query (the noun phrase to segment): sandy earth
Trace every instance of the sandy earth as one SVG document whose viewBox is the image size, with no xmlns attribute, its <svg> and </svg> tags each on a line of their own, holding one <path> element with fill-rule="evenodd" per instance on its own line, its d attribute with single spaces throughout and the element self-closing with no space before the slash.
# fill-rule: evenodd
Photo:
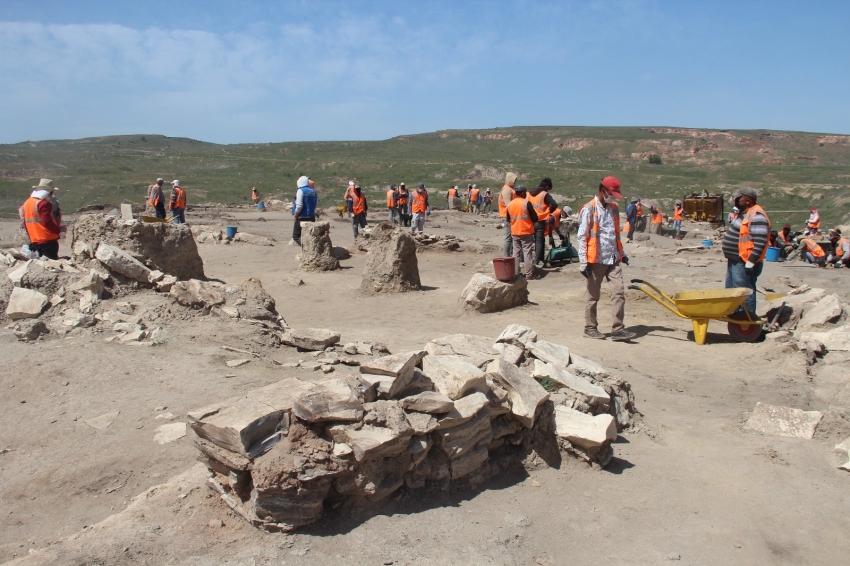
<svg viewBox="0 0 850 566">
<path fill-rule="evenodd" d="M 343 332 L 343 340 L 383 341 L 394 352 L 421 347 L 431 338 L 458 332 L 495 336 L 509 323 L 529 324 L 543 337 L 601 363 L 631 383 L 643 418 L 640 431 L 623 434 L 615 445 L 615 460 L 602 472 L 568 459 L 557 469 L 510 473 L 477 492 L 402 491 L 372 510 L 328 510 L 320 523 L 295 534 L 268 534 L 249 527 L 203 486 L 204 471 L 196 466 L 191 434 L 163 446 L 152 440 L 160 424 L 184 421 L 187 411 L 287 377 L 316 378 L 308 369 L 284 369 L 274 363 L 310 358 L 287 347 L 269 348 L 249 323 L 197 316 L 150 290 L 127 297 L 152 325 L 163 326 L 167 344 L 150 348 L 103 342 L 111 331 L 75 330 L 66 338 L 20 343 L 8 329 L 0 330 L 0 391 L 0 480 L 0 561 L 21 564 L 560 564 L 570 563 L 655 564 L 679 559 L 681 564 L 840 564 L 850 554 L 850 474 L 836 469 L 831 448 L 850 434 L 850 410 L 837 408 L 836 391 L 848 381 L 840 358 L 831 353 L 808 372 L 805 357 L 767 342 L 748 345 L 731 342 L 723 324 L 712 323 L 708 345 L 698 347 L 689 338 L 690 323 L 676 318 L 640 293 L 628 290 L 626 326 L 639 334 L 633 344 L 583 339 L 583 280 L 574 265 L 530 283 L 532 304 L 500 314 L 466 314 L 459 309 L 456 300 L 474 272 L 488 269 L 492 246 L 502 243 L 494 219 L 477 226 L 463 213 L 435 213 L 426 229 L 467 238 L 461 252 L 419 252 L 419 266 L 424 292 L 366 298 L 358 290 L 366 253 L 356 252 L 334 273 L 299 274 L 306 284 L 295 288 L 287 280 L 297 270 L 296 248 L 285 245 L 292 229 L 288 214 L 237 212 L 239 230 L 277 238 L 276 246 L 199 244 L 208 277 L 235 284 L 250 277 L 259 277 L 292 327 L 326 327 Z M 721 287 L 726 267 L 718 250 L 681 253 L 692 265 L 673 263 L 657 254 L 675 245 L 672 240 L 653 236 L 654 247 L 643 253 L 628 245 L 632 261 L 626 277 L 651 280 L 666 290 Z M 742 430 L 742 422 L 758 401 L 829 412 L 813 440 L 768 437 Z M 848 297 L 850 273 L 770 263 L 759 281 L 767 287 L 780 275 Z M 350 225 L 341 219 L 331 223 L 334 244 L 354 249 Z M 222 350 L 221 345 L 255 351 L 262 356 L 236 370 L 223 362 L 243 356 Z M 120 412 L 108 429 L 96 430 L 84 421 L 112 411 Z M 2 244 L 10 243 L 16 222 L 0 222 Z M 608 321 L 607 307 L 600 310 L 600 320 Z"/>
</svg>

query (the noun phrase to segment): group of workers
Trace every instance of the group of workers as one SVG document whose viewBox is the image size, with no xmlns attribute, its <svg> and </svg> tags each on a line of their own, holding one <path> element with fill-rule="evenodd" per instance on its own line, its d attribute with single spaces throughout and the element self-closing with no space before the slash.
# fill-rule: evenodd
<svg viewBox="0 0 850 566">
<path fill-rule="evenodd" d="M 476 184 L 468 184 L 466 194 L 466 211 L 470 213 L 479 214 L 486 214 L 491 212 L 493 197 L 491 190 L 488 188 L 483 192 L 479 189 Z M 446 195 L 447 201 L 447 209 L 452 210 L 461 210 L 461 199 L 458 186 L 454 185 L 449 188 Z"/>
<path fill-rule="evenodd" d="M 661 210 L 659 205 L 655 204 L 650 205 L 649 214 L 646 216 L 644 207 L 639 197 L 633 197 L 626 209 L 626 217 L 627 221 L 626 230 L 628 243 L 632 243 L 635 232 L 645 232 L 647 228 L 647 219 L 649 224 L 649 232 L 652 234 L 662 235 L 663 231 L 664 214 Z M 681 201 L 677 200 L 674 207 L 672 222 L 673 237 L 678 237 L 681 231 L 682 223 L 684 219 L 684 209 Z"/>
<path fill-rule="evenodd" d="M 169 206 L 172 216 L 172 222 L 179 224 L 185 223 L 186 197 L 186 191 L 180 186 L 180 181 L 175 179 L 171 183 L 172 189 L 169 201 Z M 148 193 L 147 204 L 154 208 L 156 218 L 166 219 L 166 214 L 165 201 L 163 189 L 164 179 L 159 177 L 155 183 L 149 186 Z"/>
</svg>

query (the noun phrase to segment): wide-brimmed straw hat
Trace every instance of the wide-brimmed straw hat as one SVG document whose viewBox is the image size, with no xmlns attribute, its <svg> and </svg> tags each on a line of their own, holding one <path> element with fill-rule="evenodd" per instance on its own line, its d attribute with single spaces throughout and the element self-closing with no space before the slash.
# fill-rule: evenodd
<svg viewBox="0 0 850 566">
<path fill-rule="evenodd" d="M 54 180 L 42 178 L 38 185 L 31 187 L 34 189 L 51 190 L 55 190 L 59 188 L 54 185 Z"/>
</svg>

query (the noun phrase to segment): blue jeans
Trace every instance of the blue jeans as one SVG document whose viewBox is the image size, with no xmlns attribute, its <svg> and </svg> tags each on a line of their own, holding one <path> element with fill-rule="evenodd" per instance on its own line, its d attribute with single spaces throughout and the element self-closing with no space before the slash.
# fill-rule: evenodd
<svg viewBox="0 0 850 566">
<path fill-rule="evenodd" d="M 673 223 L 673 229 L 676 234 L 677 234 L 681 231 L 681 227 L 682 221 L 680 220 L 674 220 Z"/>
<path fill-rule="evenodd" d="M 185 208 L 172 208 L 172 222 L 176 224 L 180 224 L 185 223 Z"/>
<path fill-rule="evenodd" d="M 752 290 L 752 294 L 745 300 L 744 305 L 752 316 L 756 316 L 756 281 L 762 271 L 763 266 L 763 262 L 756 263 L 753 269 L 753 275 L 746 274 L 745 263 L 739 258 L 731 259 L 727 258 L 727 268 L 725 288 L 748 288 Z M 742 312 L 741 307 L 734 312 Z"/>
</svg>

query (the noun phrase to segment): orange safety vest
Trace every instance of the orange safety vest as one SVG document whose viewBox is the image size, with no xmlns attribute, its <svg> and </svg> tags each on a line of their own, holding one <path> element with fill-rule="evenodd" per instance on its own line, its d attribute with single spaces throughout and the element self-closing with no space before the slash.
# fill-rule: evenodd
<svg viewBox="0 0 850 566">
<path fill-rule="evenodd" d="M 805 244 L 807 250 L 816 258 L 820 258 L 826 255 L 823 249 L 813 240 L 808 238 L 805 238 L 800 241 Z"/>
<path fill-rule="evenodd" d="M 418 191 L 414 191 L 412 198 L 411 213 L 426 213 L 426 207 L 427 191 L 420 191 L 416 190 Z"/>
<path fill-rule="evenodd" d="M 663 221 L 663 215 L 659 209 L 657 212 L 651 215 L 651 223 L 655 224 L 656 223 L 662 223 Z"/>
<path fill-rule="evenodd" d="M 763 208 L 756 204 L 748 209 L 742 220 L 739 236 L 739 256 L 744 262 L 748 262 L 751 253 L 754 247 L 753 241 L 749 234 L 749 225 L 757 213 L 764 215 L 768 222 L 768 234 L 770 231 L 770 221 Z M 766 245 L 757 261 L 762 262 L 767 252 L 767 247 Z"/>
<path fill-rule="evenodd" d="M 391 188 L 387 193 L 387 206 L 388 208 L 392 208 L 396 206 L 396 202 L 395 204 L 394 199 L 395 192 Z"/>
<path fill-rule="evenodd" d="M 457 190 L 452 187 L 448 191 L 447 197 L 448 199 L 457 198 L 458 194 Z"/>
<path fill-rule="evenodd" d="M 596 199 L 594 199 L 584 206 L 588 209 L 590 216 L 590 228 L 587 238 L 587 263 L 597 263 L 598 257 L 600 231 L 599 226 L 598 213 L 596 205 Z M 616 242 L 618 252 L 621 262 L 624 255 L 623 248 L 620 236 L 619 215 L 617 205 L 613 202 L 608 204 L 611 208 L 614 221 Z"/>
<path fill-rule="evenodd" d="M 152 185 L 149 190 L 149 196 L 148 205 L 155 207 L 160 203 L 162 199 L 162 188 L 157 185 Z M 155 189 L 159 189 L 155 192 L 157 192 L 159 196 L 154 200 L 153 196 Z"/>
<path fill-rule="evenodd" d="M 177 197 L 171 209 L 182 209 L 186 207 L 186 195 L 184 190 L 181 187 L 177 186 L 173 188 L 173 191 L 177 191 Z"/>
<path fill-rule="evenodd" d="M 479 199 L 480 190 L 476 188 L 473 188 L 470 193 L 470 200 L 473 202 L 477 202 Z"/>
<path fill-rule="evenodd" d="M 352 210 L 353 214 L 361 214 L 366 212 L 366 200 L 365 195 L 361 194 L 359 195 L 355 192 L 351 192 L 352 206 Z"/>
<path fill-rule="evenodd" d="M 501 190 L 498 199 L 499 213 L 500 217 L 506 217 L 508 203 L 505 203 L 503 197 Z M 515 199 L 516 193 L 513 188 L 506 184 L 503 186 L 502 190 L 507 188 L 511 189 L 511 202 Z"/>
<path fill-rule="evenodd" d="M 641 203 L 637 203 L 636 210 L 636 217 L 641 218 L 639 217 L 643 217 L 643 207 Z"/>
<path fill-rule="evenodd" d="M 24 219 L 25 227 L 31 242 L 37 244 L 45 243 L 58 240 L 60 236 L 59 233 L 53 233 L 45 226 L 39 215 L 38 209 L 38 205 L 41 199 L 30 197 L 24 204 Z"/>
<path fill-rule="evenodd" d="M 515 236 L 531 235 L 534 234 L 534 225 L 528 213 L 527 208 L 528 200 L 515 197 L 507 207 L 507 213 L 510 217 L 511 230 L 511 234 Z"/>
<path fill-rule="evenodd" d="M 674 221 L 682 221 L 683 219 L 683 208 L 679 207 L 678 207 L 674 209 Z"/>
<path fill-rule="evenodd" d="M 528 202 L 532 204 L 538 217 L 538 221 L 545 222 L 548 220 L 550 214 L 548 205 L 545 202 L 545 198 L 548 193 L 545 191 L 541 191 L 536 195 L 529 194 L 527 197 Z"/>
<path fill-rule="evenodd" d="M 400 190 L 399 191 L 397 198 L 397 202 L 399 206 L 406 206 L 408 202 L 408 198 L 409 194 L 405 189 L 404 191 Z"/>
<path fill-rule="evenodd" d="M 816 215 L 816 221 L 812 222 L 807 222 L 808 228 L 811 229 L 815 229 L 819 228 L 820 224 L 820 219 L 819 215 Z"/>
</svg>

